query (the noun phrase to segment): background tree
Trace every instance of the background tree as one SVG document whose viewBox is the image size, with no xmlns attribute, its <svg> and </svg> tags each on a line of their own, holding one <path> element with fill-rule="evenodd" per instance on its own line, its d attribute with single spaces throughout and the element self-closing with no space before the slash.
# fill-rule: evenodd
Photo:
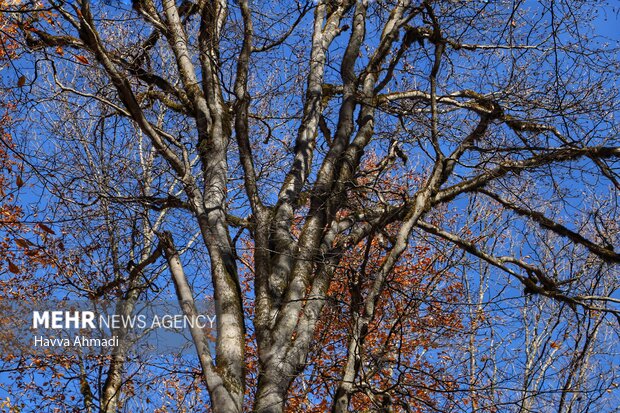
<svg viewBox="0 0 620 413">
<path fill-rule="evenodd" d="M 112 6 L 79 2 L 27 2 L 4 8 L 3 15 L 21 30 L 3 33 L 23 47 L 17 82 L 29 88 L 22 109 L 36 127 L 29 129 L 27 153 L 48 153 L 56 147 L 97 144 L 99 158 L 116 165 L 108 170 L 87 151 L 76 150 L 66 162 L 85 157 L 88 169 L 72 169 L 60 157 L 46 167 L 65 172 L 52 194 L 86 210 L 94 204 L 106 221 L 114 208 L 114 223 L 88 229 L 108 231 L 103 254 L 113 260 L 111 271 L 100 273 L 102 285 L 126 283 L 111 235 L 138 227 L 138 244 L 124 245 L 124 260 L 161 254 L 169 276 L 156 282 L 172 286 L 190 315 L 196 295 L 212 294 L 217 304 L 217 339 L 212 353 L 201 330 L 192 330 L 202 377 L 213 412 L 242 412 L 247 393 L 256 412 L 275 412 L 300 407 L 299 386 L 331 369 L 334 384 L 317 397 L 310 391 L 306 403 L 324 399 L 323 409 L 430 410 L 454 409 L 462 396 L 474 410 L 508 404 L 524 411 L 533 408 L 531 394 L 561 394 L 559 405 L 584 410 L 609 402 L 601 398 L 571 398 L 572 391 L 586 392 L 586 377 L 596 370 L 593 361 L 562 349 L 562 344 L 591 355 L 595 338 L 611 334 L 609 320 L 617 315 L 618 176 L 617 51 L 585 28 L 604 8 L 566 1 L 518 4 L 512 2 L 406 1 L 232 2 L 222 0 L 186 2 L 140 0 Z M 523 381 L 499 376 L 473 351 L 480 331 L 509 333 L 499 318 L 484 315 L 487 300 L 499 311 L 518 296 L 540 310 L 520 318 L 535 333 L 515 337 L 514 345 L 523 345 Z M 335 296 L 348 313 L 332 331 L 343 336 L 335 355 L 346 361 L 334 366 L 312 362 Z M 462 337 L 470 348 L 468 364 L 454 354 L 429 354 L 416 365 L 416 330 L 438 328 L 436 316 L 447 331 L 436 337 L 457 347 Z M 467 266 L 456 284 L 454 271 L 441 270 L 464 257 L 492 267 L 493 282 L 475 277 Z M 409 261 L 429 253 L 439 266 L 419 280 Z M 251 278 L 242 286 L 238 269 L 244 246 L 251 245 Z M 549 365 L 565 362 L 562 386 L 547 387 Z M 505 342 L 491 345 L 498 370 L 510 366 Z M 253 359 L 245 336 L 249 330 L 255 339 L 256 379 L 246 377 Z M 87 119 L 93 125 L 82 135 L 65 124 L 70 119 Z M 191 256 L 178 249 L 195 235 L 201 240 Z M 428 390 L 423 373 L 425 366 L 438 380 Z M 549 319 L 552 306 L 564 307 L 563 317 Z M 130 204 L 137 215 L 115 221 Z M 615 383 L 594 383 L 601 396 Z M 251 312 L 244 304 L 243 288 L 250 290 Z M 459 324 L 469 323 L 471 334 L 457 334 Z M 403 305 L 414 320 L 398 321 Z M 465 306 L 459 315 L 446 314 L 459 302 Z M 83 186 L 76 200 L 68 182 Z M 418 255 L 409 248 L 429 248 Z M 442 295 L 446 306 L 433 304 Z M 489 376 L 479 383 L 478 372 Z"/>
</svg>

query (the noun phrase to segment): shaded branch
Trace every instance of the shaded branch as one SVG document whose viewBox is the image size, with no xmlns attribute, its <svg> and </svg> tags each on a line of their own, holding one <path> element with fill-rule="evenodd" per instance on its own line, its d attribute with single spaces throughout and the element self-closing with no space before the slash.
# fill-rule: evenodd
<svg viewBox="0 0 620 413">
<path fill-rule="evenodd" d="M 585 247 L 593 253 L 606 261 L 616 263 L 620 263 L 620 254 L 614 252 L 613 246 L 603 247 L 587 239 L 580 234 L 569 229 L 565 226 L 552 220 L 541 213 L 528 208 L 521 207 L 512 202 L 505 199 L 500 196 L 485 189 L 481 189 L 477 191 L 491 198 L 505 207 L 515 212 L 519 215 L 526 217 L 537 223 L 542 227 Z"/>
</svg>

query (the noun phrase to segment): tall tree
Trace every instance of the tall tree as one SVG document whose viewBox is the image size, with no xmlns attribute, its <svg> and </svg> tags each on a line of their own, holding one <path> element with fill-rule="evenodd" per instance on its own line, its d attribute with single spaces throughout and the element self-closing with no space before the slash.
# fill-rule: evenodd
<svg viewBox="0 0 620 413">
<path fill-rule="evenodd" d="M 96 119 L 94 131 L 113 138 L 97 140 L 105 156 L 124 154 L 139 135 L 147 138 L 159 171 L 156 179 L 144 185 L 141 167 L 128 170 L 136 184 L 111 187 L 95 201 L 138 206 L 154 213 L 169 208 L 173 213 L 150 232 L 145 258 L 156 245 L 164 258 L 176 292 L 188 315 L 195 312 L 194 267 L 178 250 L 188 233 L 198 232 L 208 262 L 208 278 L 217 307 L 216 346 L 211 350 L 203 330 L 191 330 L 213 412 L 241 412 L 246 392 L 246 337 L 248 325 L 255 337 L 258 376 L 252 385 L 253 409 L 258 412 L 282 412 L 296 381 L 307 371 L 329 302 L 347 267 L 351 270 L 348 328 L 330 408 L 337 413 L 350 410 L 362 392 L 384 412 L 407 407 L 408 400 L 424 401 L 411 384 L 422 378 L 397 369 L 406 365 L 410 372 L 420 365 L 402 363 L 395 367 L 393 356 L 374 362 L 375 375 L 361 361 L 378 346 L 395 353 L 394 338 L 411 339 L 411 333 L 389 335 L 382 345 L 371 331 L 384 316 L 403 332 L 434 320 L 422 317 L 407 327 L 396 320 L 400 307 L 388 307 L 382 300 L 395 288 L 414 301 L 432 298 L 419 292 L 430 285 L 416 282 L 413 272 L 400 273 L 412 245 L 435 242 L 444 256 L 454 248 L 522 284 L 522 295 L 565 306 L 581 318 L 600 313 L 620 317 L 617 301 L 619 150 L 616 51 L 585 27 L 597 19 L 597 6 L 565 0 L 529 4 L 525 2 L 324 0 L 313 2 L 288 2 L 133 0 L 130 5 L 47 0 L 6 5 L 2 15 L 20 28 L 19 34 L 5 33 L 20 42 L 25 52 L 19 67 L 31 67 L 30 114 L 43 113 L 48 122 L 38 124 L 36 132 L 51 132 L 48 142 L 72 142 L 80 138 L 54 127 L 67 117 Z M 245 311 L 239 269 L 242 230 L 252 239 L 251 312 Z M 373 256 L 359 259 L 363 268 L 348 265 L 361 247 Z M 495 213 L 484 213 L 471 205 L 492 204 Z M 455 384 L 445 378 L 443 391 L 456 392 Z M 523 390 L 529 392 L 537 374 L 531 373 Z M 539 353 L 528 343 L 527 361 Z M 458 319 L 447 317 L 443 322 L 455 328 Z M 445 284 L 454 274 L 439 271 Z M 582 378 L 566 379 L 566 390 Z M 428 410 L 441 408 L 428 402 Z"/>
</svg>

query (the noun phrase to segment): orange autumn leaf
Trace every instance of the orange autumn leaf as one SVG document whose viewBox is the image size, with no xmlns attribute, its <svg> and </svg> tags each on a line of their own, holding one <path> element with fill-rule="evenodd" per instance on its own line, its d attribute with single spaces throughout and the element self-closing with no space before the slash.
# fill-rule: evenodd
<svg viewBox="0 0 620 413">
<path fill-rule="evenodd" d="M 81 55 L 75 55 L 76 60 L 77 60 L 81 63 L 85 64 L 89 64 L 89 61 L 85 56 Z"/>
</svg>

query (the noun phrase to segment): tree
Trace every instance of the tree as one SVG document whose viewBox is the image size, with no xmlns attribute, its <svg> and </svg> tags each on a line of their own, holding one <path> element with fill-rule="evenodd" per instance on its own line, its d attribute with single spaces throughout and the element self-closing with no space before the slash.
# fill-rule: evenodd
<svg viewBox="0 0 620 413">
<path fill-rule="evenodd" d="M 37 282 L 32 280 L 32 274 L 36 268 L 54 265 L 54 257 L 53 252 L 56 240 L 52 239 L 53 231 L 41 220 L 29 219 L 24 213 L 20 198 L 30 184 L 24 170 L 24 159 L 20 155 L 11 132 L 16 122 L 13 118 L 17 106 L 5 89 L 0 89 L 0 232 L 0 255 L 3 259 L 0 263 L 0 271 L 7 279 L 2 281 L 2 295 L 23 298 L 40 286 Z M 8 35 L 0 40 L 0 73 L 4 73 L 16 57 L 19 46 L 13 37 L 18 31 L 17 25 L 0 14 L 0 30 Z M 12 86 L 20 90 L 25 84 L 25 77 L 20 76 Z M 14 278 L 18 278 L 21 282 L 13 284 L 8 282 L 8 273 Z M 0 2 L 0 7 L 5 7 L 4 2 Z M 11 291 L 6 291 L 10 287 L 16 287 Z"/>
<path fill-rule="evenodd" d="M 1 348 L 0 369 L 15 385 L 20 390 L 3 399 L 0 405 L 3 411 L 18 412 L 26 405 L 22 396 L 32 384 L 25 378 L 30 371 L 47 374 L 53 379 L 43 385 L 31 390 L 31 393 L 40 394 L 42 400 L 56 400 L 63 392 L 54 391 L 50 386 L 50 382 L 56 384 L 56 374 L 63 361 L 56 358 L 25 358 L 20 347 L 22 343 L 16 336 L 15 321 L 11 316 L 15 314 L 15 303 L 31 301 L 33 297 L 46 295 L 50 291 L 48 279 L 36 276 L 38 271 L 54 269 L 57 264 L 57 250 L 62 244 L 54 235 L 54 231 L 43 221 L 25 213 L 23 205 L 33 181 L 27 175 L 25 165 L 27 161 L 20 155 L 12 133 L 16 120 L 12 117 L 17 111 L 17 105 L 5 88 L 0 88 L 0 275 L 0 304 L 3 314 L 0 331 L 0 342 Z M 17 33 L 18 28 L 11 20 L 0 14 L 0 30 L 10 35 L 0 39 L 0 72 L 3 76 L 17 58 L 18 44 L 11 36 Z M 19 89 L 25 86 L 25 76 L 19 76 L 11 86 Z M 0 7 L 6 7 L 6 2 L 0 2 Z M 44 402 L 41 407 L 47 406 Z"/>
<path fill-rule="evenodd" d="M 442 261 L 458 250 L 522 286 L 517 295 L 569 308 L 564 320 L 620 319 L 617 305 L 618 184 L 617 63 L 614 49 L 583 29 L 603 8 L 563 0 L 528 6 L 511 2 L 443 1 L 333 1 L 268 3 L 209 1 L 138 0 L 113 6 L 83 0 L 27 2 L 5 7 L 2 15 L 19 27 L 19 34 L 2 33 L 22 44 L 21 68 L 29 66 L 30 113 L 44 112 L 49 121 L 37 125 L 57 146 L 99 143 L 100 157 L 93 162 L 88 152 L 75 151 L 97 169 L 107 160 L 122 160 L 124 177 L 102 174 L 96 186 L 80 188 L 79 199 L 67 187 L 58 186 L 58 197 L 81 207 L 135 208 L 137 222 L 158 222 L 138 230 L 140 245 L 125 246 L 126 251 L 143 251 L 141 262 L 152 263 L 152 254 L 162 254 L 175 290 L 188 315 L 194 312 L 193 272 L 205 270 L 217 305 L 217 339 L 212 353 L 202 330 L 191 331 L 213 412 L 242 412 L 247 383 L 252 383 L 253 409 L 259 412 L 280 412 L 312 366 L 333 295 L 346 286 L 350 315 L 339 328 L 344 341 L 334 389 L 324 407 L 339 412 L 373 403 L 379 411 L 391 411 L 426 401 L 425 410 L 441 409 L 413 390 L 422 378 L 394 369 L 395 337 L 411 339 L 409 328 L 432 325 L 432 320 L 411 312 L 418 319 L 407 327 L 398 321 L 399 304 L 424 299 L 436 318 L 446 310 L 432 308 L 433 296 L 415 295 L 432 284 L 417 282 L 413 272 L 398 273 L 411 257 L 411 248 L 428 244 Z M 243 235 L 251 239 L 250 313 L 244 304 L 239 272 Z M 196 250 L 209 259 L 206 266 L 188 262 L 178 250 L 197 232 L 202 243 Z M 256 382 L 246 381 L 246 329 L 255 334 Z M 404 332 L 380 343 L 370 332 L 384 316 Z M 64 125 L 69 119 L 93 121 L 82 138 Z M 458 394 L 457 382 L 442 374 L 438 389 Z M 382 301 L 393 292 L 405 293 L 414 290 L 389 307 Z M 440 283 L 450 284 L 455 272 L 436 270 Z M 94 182 L 77 174 L 67 181 L 78 186 Z M 474 406 L 478 384 L 472 378 L 468 403 Z M 446 317 L 441 324 L 455 329 L 460 317 Z M 360 362 L 363 356 L 374 360 L 374 375 Z M 117 261 L 110 282 L 124 279 Z M 493 214 L 467 206 L 493 205 Z M 397 367 L 422 368 L 400 360 Z M 139 162 L 151 152 L 149 168 Z M 582 359 L 574 361 L 575 372 L 584 366 Z M 459 295 L 447 290 L 451 305 Z M 171 212 L 159 220 L 153 218 L 163 210 Z M 378 358 L 377 348 L 393 355 Z M 565 390 L 577 383 L 567 378 Z M 146 180 L 144 171 L 157 171 Z M 435 369 L 442 363 L 431 357 Z"/>
</svg>

